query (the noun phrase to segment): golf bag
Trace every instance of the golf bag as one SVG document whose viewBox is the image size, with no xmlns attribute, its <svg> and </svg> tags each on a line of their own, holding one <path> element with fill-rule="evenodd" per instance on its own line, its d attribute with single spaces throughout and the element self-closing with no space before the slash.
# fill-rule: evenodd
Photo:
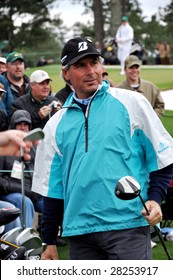
<svg viewBox="0 0 173 280">
<path fill-rule="evenodd" d="M 39 260 L 41 257 L 42 252 L 45 250 L 46 246 L 47 245 L 43 244 L 41 239 L 39 235 L 34 229 L 30 228 L 17 227 L 2 235 L 0 241 L 0 259 L 3 260 Z M 0 210 L 0 226 L 4 226 L 3 225 L 11 222 L 15 219 L 20 215 L 20 210 L 17 208 L 12 208 L 6 209 L 4 208 Z"/>
</svg>

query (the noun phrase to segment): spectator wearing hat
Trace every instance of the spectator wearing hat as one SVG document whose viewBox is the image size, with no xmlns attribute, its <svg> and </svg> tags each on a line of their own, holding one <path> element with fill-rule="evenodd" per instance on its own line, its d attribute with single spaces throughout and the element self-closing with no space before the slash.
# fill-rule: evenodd
<svg viewBox="0 0 173 280">
<path fill-rule="evenodd" d="M 103 80 L 108 82 L 109 83 L 111 87 L 115 87 L 116 86 L 114 82 L 114 80 L 113 82 L 110 78 L 109 80 L 108 73 L 107 71 L 106 73 L 106 70 L 104 66 L 102 66 L 102 78 Z"/>
<path fill-rule="evenodd" d="M 163 116 L 165 103 L 160 93 L 160 91 L 156 85 L 155 85 L 151 82 L 140 78 L 141 68 L 141 61 L 137 56 L 131 55 L 126 58 L 125 63 L 125 70 L 126 80 L 122 81 L 117 87 L 126 89 L 138 92 L 147 98 L 154 110 L 160 119 Z"/>
<path fill-rule="evenodd" d="M 3 73 L 3 74 L 9 82 L 10 88 L 14 98 L 15 99 L 29 92 L 30 88 L 29 79 L 24 73 L 25 67 L 24 58 L 22 54 L 18 52 L 14 51 L 14 52 L 9 53 L 7 57 L 6 58 L 6 72 Z"/>
<path fill-rule="evenodd" d="M 21 182 L 22 170 L 21 161 L 21 157 L 11 156 L 1 156 L 0 159 L 0 199 L 11 203 L 21 210 L 21 214 L 20 218 L 22 223 L 22 199 Z M 40 195 L 36 194 L 31 191 L 32 179 L 33 174 L 35 157 L 36 147 L 34 144 L 30 152 L 31 158 L 29 161 L 25 160 L 25 170 L 24 174 L 25 188 L 25 199 L 26 227 L 32 227 L 34 216 L 34 211 L 42 212 L 42 198 Z M 25 132 L 29 132 L 32 127 L 30 114 L 24 110 L 16 110 L 13 115 L 10 122 L 9 129 L 14 129 L 19 130 Z"/>
<path fill-rule="evenodd" d="M 121 69 L 120 74 L 123 75 L 124 75 L 124 62 L 126 58 L 130 53 L 131 48 L 134 37 L 134 31 L 128 21 L 128 17 L 127 16 L 123 16 L 121 21 L 121 25 L 119 26 L 115 36 L 115 41 L 117 44 L 118 49 L 117 52 L 117 56 L 120 63 Z"/>
<path fill-rule="evenodd" d="M 1 74 L 6 71 L 6 58 L 4 57 L 0 57 L 0 74 Z"/>
<path fill-rule="evenodd" d="M 38 127 L 42 128 L 44 127 L 46 123 L 53 114 L 61 108 L 61 104 L 56 97 L 50 95 L 51 87 L 51 81 L 52 81 L 47 72 L 42 70 L 37 70 L 33 72 L 32 72 L 30 76 L 30 89 L 31 87 L 29 94 L 25 94 L 25 95 L 18 98 L 12 103 L 10 113 L 10 117 L 14 112 L 15 111 L 21 109 L 28 111 L 30 113 L 32 120 L 32 128 L 36 128 Z"/>
</svg>

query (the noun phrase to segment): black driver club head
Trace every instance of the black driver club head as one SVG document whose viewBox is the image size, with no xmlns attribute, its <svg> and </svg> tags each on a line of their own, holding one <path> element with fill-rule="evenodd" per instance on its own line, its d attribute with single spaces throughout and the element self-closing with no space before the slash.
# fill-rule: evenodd
<svg viewBox="0 0 173 280">
<path fill-rule="evenodd" d="M 131 200 L 139 196 L 140 192 L 140 186 L 138 182 L 131 176 L 125 176 L 121 178 L 116 185 L 115 190 L 115 194 L 119 199 L 124 200 Z"/>
</svg>

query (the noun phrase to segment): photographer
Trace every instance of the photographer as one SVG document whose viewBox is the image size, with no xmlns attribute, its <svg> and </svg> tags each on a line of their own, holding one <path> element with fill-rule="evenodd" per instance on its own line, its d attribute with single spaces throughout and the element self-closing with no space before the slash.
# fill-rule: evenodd
<svg viewBox="0 0 173 280">
<path fill-rule="evenodd" d="M 12 103 L 11 107 L 10 116 L 16 111 L 16 110 L 21 109 L 25 110 L 29 112 L 32 118 L 32 127 L 33 129 L 38 127 L 43 128 L 51 116 L 60 109 L 61 109 L 61 104 L 56 97 L 50 95 L 51 89 L 51 84 L 50 86 L 51 79 L 48 74 L 48 73 L 42 70 L 37 70 L 33 72 L 32 73 L 30 77 L 30 85 L 31 89 L 30 93 L 25 95 L 18 98 Z"/>
</svg>

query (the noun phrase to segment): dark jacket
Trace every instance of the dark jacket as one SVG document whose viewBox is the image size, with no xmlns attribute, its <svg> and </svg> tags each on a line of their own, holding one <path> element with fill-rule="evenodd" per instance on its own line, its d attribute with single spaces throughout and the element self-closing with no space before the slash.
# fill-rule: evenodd
<svg viewBox="0 0 173 280">
<path fill-rule="evenodd" d="M 21 193 L 21 180 L 16 178 L 11 177 L 11 171 L 13 168 L 14 161 L 17 160 L 18 162 L 22 162 L 21 161 L 20 157 L 8 156 L 1 156 L 0 159 L 0 195 L 6 195 L 10 193 L 19 192 Z M 33 174 L 35 157 L 36 147 L 33 147 L 30 152 L 31 156 L 31 160 L 29 161 L 25 161 L 25 171 L 24 175 L 25 189 L 25 195 L 29 197 L 33 202 L 33 203 L 37 201 L 41 196 L 38 195 L 31 191 L 32 180 Z M 17 110 L 12 117 L 10 125 L 10 129 L 15 129 L 15 124 L 24 121 L 29 123 L 30 124 L 31 124 L 31 120 L 30 116 L 27 111 L 21 110 Z"/>
<path fill-rule="evenodd" d="M 65 87 L 58 91 L 55 96 L 62 104 L 63 105 L 68 97 L 73 91 L 70 86 L 66 83 Z"/>
<path fill-rule="evenodd" d="M 11 91 L 13 96 L 14 100 L 19 97 L 21 96 L 20 88 L 14 85 L 9 81 L 7 77 L 7 72 L 5 72 L 1 75 L 4 75 L 7 80 L 8 80 Z M 30 89 L 30 85 L 29 78 L 25 75 L 22 77 L 24 78 L 25 94 L 29 93 Z"/>
<path fill-rule="evenodd" d="M 0 107 L 7 116 L 8 116 L 8 113 L 9 115 L 11 105 L 14 100 L 8 81 L 3 75 L 0 75 L 0 84 L 1 82 L 4 86 L 5 91 L 7 91 L 3 94 L 2 101 L 0 103 Z"/>
<path fill-rule="evenodd" d="M 22 109 L 27 111 L 30 113 L 32 121 L 32 127 L 33 129 L 38 127 L 43 128 L 50 117 L 49 114 L 46 118 L 42 119 L 40 118 L 38 113 L 41 107 L 49 105 L 53 100 L 59 101 L 53 96 L 49 96 L 41 102 L 36 101 L 32 96 L 29 92 L 29 94 L 27 94 L 18 98 L 12 103 L 10 113 L 10 118 L 16 110 Z"/>
<path fill-rule="evenodd" d="M 4 131 L 8 129 L 8 118 L 6 114 L 5 114 L 3 109 L 0 108 L 0 131 Z"/>
</svg>

